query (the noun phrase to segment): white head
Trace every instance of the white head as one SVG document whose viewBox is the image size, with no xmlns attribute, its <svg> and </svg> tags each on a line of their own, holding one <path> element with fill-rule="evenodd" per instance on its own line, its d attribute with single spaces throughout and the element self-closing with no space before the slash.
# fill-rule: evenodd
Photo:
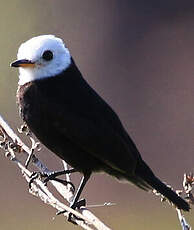
<svg viewBox="0 0 194 230">
<path fill-rule="evenodd" d="M 18 84 L 21 85 L 34 80 L 46 78 L 55 76 L 63 71 L 68 68 L 71 63 L 71 56 L 68 49 L 65 46 L 62 40 L 58 38 L 53 35 L 44 35 L 35 37 L 21 44 L 19 48 L 17 56 L 18 60 L 11 64 L 12 67 L 19 67 L 19 80 Z"/>
</svg>

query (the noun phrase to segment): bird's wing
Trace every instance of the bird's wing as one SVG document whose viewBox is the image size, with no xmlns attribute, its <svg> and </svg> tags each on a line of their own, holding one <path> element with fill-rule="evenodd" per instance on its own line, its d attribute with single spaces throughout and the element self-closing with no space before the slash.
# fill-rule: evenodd
<svg viewBox="0 0 194 230">
<path fill-rule="evenodd" d="M 57 108 L 56 104 L 52 106 L 54 108 L 48 116 L 54 116 L 51 120 L 55 120 L 55 122 L 51 124 L 51 130 L 55 130 L 63 135 L 76 145 L 82 150 L 92 155 L 109 166 L 123 173 L 125 172 L 132 173 L 136 166 L 137 157 L 133 147 L 130 143 L 126 143 L 126 141 L 119 132 L 115 129 L 114 125 L 112 126 L 103 118 L 103 114 L 95 119 L 90 119 L 90 115 L 86 115 L 79 113 L 79 111 L 73 112 L 75 111 L 66 110 L 64 114 L 59 113 L 61 110 Z"/>
<path fill-rule="evenodd" d="M 131 152 L 128 146 L 119 134 L 111 127 L 105 124 L 100 120 L 96 123 L 89 119 L 81 116 L 72 112 L 67 112 L 66 110 L 66 114 L 61 116 L 57 116 L 58 122 L 51 124 L 52 130 L 56 130 L 56 132 L 59 132 L 80 148 L 82 150 L 94 156 L 109 166 L 124 173 L 124 172 L 129 171 L 134 169 L 136 165 L 136 160 Z M 56 118 L 56 112 L 55 114 L 55 120 Z"/>
<path fill-rule="evenodd" d="M 46 96 L 40 96 L 40 98 L 47 98 L 41 103 L 44 103 L 44 108 L 50 112 L 46 115 L 50 117 L 49 121 L 56 121 L 50 125 L 53 130 L 55 130 L 71 140 L 71 142 L 78 146 L 82 150 L 94 156 L 108 165 L 118 170 L 130 173 L 130 169 L 132 173 L 136 166 L 137 160 L 140 156 L 135 145 L 128 135 L 125 131 L 118 117 L 110 107 L 87 83 L 81 76 L 78 71 L 76 76 L 74 71 L 73 74 L 61 76 L 52 81 L 48 81 L 50 89 L 49 91 L 44 90 L 43 83 L 40 91 L 41 93 L 45 92 Z"/>
</svg>

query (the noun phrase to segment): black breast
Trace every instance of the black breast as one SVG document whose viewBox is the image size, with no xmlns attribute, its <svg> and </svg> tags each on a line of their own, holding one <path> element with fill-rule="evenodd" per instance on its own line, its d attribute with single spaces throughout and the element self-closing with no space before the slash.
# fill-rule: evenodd
<svg viewBox="0 0 194 230">
<path fill-rule="evenodd" d="M 22 119 L 26 122 L 28 122 L 32 116 L 33 108 L 34 106 L 39 104 L 38 100 L 39 96 L 39 92 L 38 91 L 35 83 L 33 82 L 29 82 L 24 85 L 18 86 L 17 93 L 16 95 L 17 101 L 16 101 L 18 106 L 20 115 Z"/>
<path fill-rule="evenodd" d="M 64 72 L 57 76 L 31 82 L 18 87 L 17 94 L 17 102 L 19 109 L 21 118 L 25 121 L 30 129 L 41 142 L 48 148 L 65 161 L 78 170 L 83 172 L 86 170 L 97 171 L 101 170 L 102 163 L 101 161 L 86 153 L 78 146 L 69 139 L 65 132 L 65 120 L 66 113 L 73 110 L 75 114 L 80 114 L 80 116 L 88 116 L 87 114 L 94 105 L 91 100 L 86 100 L 87 96 L 87 89 L 85 94 L 80 89 L 84 89 L 84 84 L 86 84 L 79 71 L 74 71 L 71 67 L 68 71 Z M 60 119 L 62 117 L 65 119 Z"/>
<path fill-rule="evenodd" d="M 95 130 L 93 136 L 90 135 L 91 128 L 91 124 L 98 129 L 98 133 L 102 130 L 102 135 L 105 131 L 109 134 L 103 138 L 99 137 L 101 142 L 103 142 L 112 143 L 115 137 L 118 136 L 117 142 L 120 147 L 125 149 L 127 151 L 123 151 L 123 157 L 127 156 L 131 160 L 127 166 L 127 168 L 130 163 L 132 172 L 135 165 L 136 160 L 141 158 L 136 147 L 124 129 L 118 117 L 106 102 L 88 85 L 75 65 L 71 65 L 69 68 L 57 76 L 46 78 L 42 80 L 37 80 L 19 87 L 17 93 L 17 99 L 20 110 L 21 117 L 40 141 L 56 154 L 63 159 L 73 167 L 77 168 L 80 171 L 89 170 L 88 167 L 90 167 L 92 171 L 98 171 L 102 169 L 110 173 L 109 166 L 102 162 L 101 161 L 101 151 L 98 155 L 90 153 L 96 145 Z M 81 133 L 85 133 L 90 141 L 87 146 L 81 146 L 78 139 L 82 137 Z M 105 152 L 113 152 L 109 154 L 117 155 L 113 153 L 119 148 L 116 148 Z M 77 122 L 78 119 L 80 122 L 82 117 L 85 123 L 84 125 Z M 103 149 L 109 148 L 109 144 Z M 110 136 L 112 132 L 114 136 Z M 86 132 L 88 128 L 88 134 Z"/>
</svg>

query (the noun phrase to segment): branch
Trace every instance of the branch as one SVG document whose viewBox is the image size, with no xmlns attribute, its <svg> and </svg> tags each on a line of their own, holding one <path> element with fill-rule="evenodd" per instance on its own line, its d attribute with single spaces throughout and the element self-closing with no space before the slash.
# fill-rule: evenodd
<svg viewBox="0 0 194 230">
<path fill-rule="evenodd" d="M 194 175 L 192 173 L 188 174 L 185 173 L 184 176 L 183 183 L 184 192 L 186 195 L 186 199 L 189 203 L 193 205 L 194 203 L 194 197 L 192 191 L 194 183 Z M 189 224 L 187 222 L 184 216 L 181 211 L 182 210 L 176 209 L 177 211 L 178 218 L 182 228 L 182 230 L 191 230 L 191 228 Z M 183 191 L 180 191 L 181 194 Z"/>
<path fill-rule="evenodd" d="M 30 148 L 24 144 L 18 136 L 14 132 L 0 115 L 0 147 L 5 151 L 5 156 L 17 165 L 20 169 L 22 174 L 28 183 L 31 181 L 31 177 L 33 173 L 26 168 L 24 164 L 18 159 L 17 155 L 21 154 L 25 154 L 29 161 L 30 159 L 32 162 L 40 172 L 48 175 L 52 173 L 33 153 L 38 147 L 38 143 L 35 142 L 31 136 L 30 138 L 32 142 L 32 147 Z M 81 207 L 78 211 L 73 210 L 68 206 L 61 202 L 50 192 L 48 188 L 41 180 L 42 179 L 38 177 L 34 179 L 29 190 L 31 194 L 36 196 L 42 200 L 45 203 L 50 205 L 59 211 L 67 211 L 63 214 L 66 218 L 70 212 L 77 217 L 74 220 L 75 223 L 80 226 L 84 229 L 89 230 L 112 230 L 108 227 L 93 214 L 85 207 Z M 49 181 L 56 189 L 62 197 L 70 203 L 72 201 L 74 194 L 74 190 L 70 183 L 66 185 L 53 180 Z M 66 177 L 67 181 L 70 181 L 70 176 L 69 173 Z M 68 164 L 64 163 L 65 170 Z"/>
<path fill-rule="evenodd" d="M 182 228 L 182 230 L 191 230 L 191 228 L 189 224 L 187 222 L 180 209 L 176 209 L 177 211 L 178 218 Z"/>
</svg>

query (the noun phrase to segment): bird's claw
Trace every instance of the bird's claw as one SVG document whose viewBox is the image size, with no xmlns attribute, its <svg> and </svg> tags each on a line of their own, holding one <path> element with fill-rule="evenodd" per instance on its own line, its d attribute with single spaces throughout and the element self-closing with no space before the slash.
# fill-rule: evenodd
<svg viewBox="0 0 194 230">
<path fill-rule="evenodd" d="M 54 173 L 49 175 L 45 173 L 39 172 L 33 172 L 30 177 L 29 186 L 30 190 L 32 186 L 32 182 L 33 183 L 35 179 L 40 178 L 38 179 L 46 178 L 43 181 L 43 183 L 47 186 L 48 181 L 53 180 L 54 180 L 66 186 L 69 184 L 71 185 L 73 192 L 72 190 L 73 194 L 75 191 L 75 187 L 73 183 L 69 181 L 64 180 L 57 178 L 56 177 Z"/>
<path fill-rule="evenodd" d="M 46 174 L 39 172 L 33 172 L 30 177 L 29 186 L 30 190 L 32 186 L 32 184 L 36 178 L 37 179 L 40 178 L 41 180 L 41 178 L 46 176 Z"/>
<path fill-rule="evenodd" d="M 82 199 L 72 204 L 70 207 L 75 210 L 76 208 L 80 209 L 82 206 L 86 206 L 86 199 Z"/>
<path fill-rule="evenodd" d="M 44 181 L 45 184 L 49 183 L 48 182 L 48 181 L 53 180 L 57 180 L 55 173 L 54 172 L 49 175 L 47 175 L 45 180 Z M 59 180 L 60 180 L 60 179 L 59 178 Z M 61 179 L 61 181 L 62 181 L 62 180 Z"/>
<path fill-rule="evenodd" d="M 75 210 L 75 209 L 79 209 L 83 206 L 86 206 L 86 200 L 84 199 L 82 199 L 78 201 L 73 203 L 73 204 L 70 205 L 71 208 Z M 79 218 L 73 214 L 71 213 L 69 213 L 68 218 L 67 220 L 72 223 L 77 225 L 77 222 L 76 224 L 75 219 L 78 220 L 84 220 L 80 218 Z M 64 210 L 66 211 L 60 211 L 56 213 L 56 215 L 60 215 L 65 213 L 68 211 Z"/>
<path fill-rule="evenodd" d="M 72 190 L 73 194 L 75 191 L 75 187 L 73 183 L 69 181 L 64 180 L 57 178 L 53 177 L 49 178 L 51 176 L 47 176 L 47 178 L 43 181 L 46 186 L 49 180 L 53 180 L 58 182 L 64 185 L 65 186 L 69 185 L 67 184 L 71 185 Z"/>
</svg>

